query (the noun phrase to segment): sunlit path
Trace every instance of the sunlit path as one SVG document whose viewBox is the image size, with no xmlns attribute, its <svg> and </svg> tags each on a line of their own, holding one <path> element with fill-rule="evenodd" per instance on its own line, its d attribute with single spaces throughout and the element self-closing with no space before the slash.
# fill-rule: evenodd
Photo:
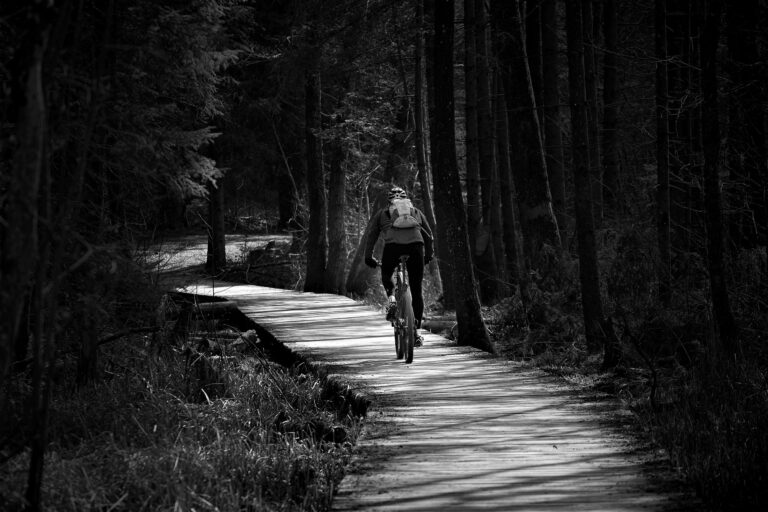
<svg viewBox="0 0 768 512">
<path fill-rule="evenodd" d="M 350 470 L 343 481 L 334 503 L 334 510 L 459 510 L 538 511 L 561 510 L 607 511 L 664 510 L 678 501 L 676 496 L 653 491 L 638 456 L 630 453 L 629 445 L 601 426 L 594 409 L 541 374 L 515 367 L 473 349 L 459 347 L 438 335 L 425 334 L 425 347 L 419 349 L 411 366 L 395 359 L 390 326 L 378 312 L 341 296 L 303 293 L 260 287 L 211 282 L 185 287 L 188 292 L 223 297 L 236 302 L 241 310 L 293 350 L 326 367 L 328 371 L 374 400 Z"/>
</svg>

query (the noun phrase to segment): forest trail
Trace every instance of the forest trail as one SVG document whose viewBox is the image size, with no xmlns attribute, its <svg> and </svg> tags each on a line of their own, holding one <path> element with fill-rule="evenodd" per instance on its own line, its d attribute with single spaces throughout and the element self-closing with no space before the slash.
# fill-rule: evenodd
<svg viewBox="0 0 768 512">
<path fill-rule="evenodd" d="M 329 376 L 366 395 L 373 401 L 351 465 L 338 491 L 332 510 L 377 510 L 626 511 L 676 509 L 681 496 L 656 490 L 643 467 L 642 455 L 634 452 L 629 443 L 606 427 L 597 404 L 585 401 L 539 372 L 524 369 L 426 332 L 424 347 L 418 348 L 411 366 L 395 359 L 392 329 L 379 312 L 346 297 L 219 282 L 203 281 L 177 288 L 190 294 L 213 295 L 236 302 L 240 310 L 292 350 L 326 370 Z"/>
</svg>

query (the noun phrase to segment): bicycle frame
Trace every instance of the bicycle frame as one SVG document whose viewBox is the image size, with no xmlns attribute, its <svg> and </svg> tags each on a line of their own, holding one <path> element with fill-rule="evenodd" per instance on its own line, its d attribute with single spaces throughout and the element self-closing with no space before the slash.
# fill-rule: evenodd
<svg viewBox="0 0 768 512">
<path fill-rule="evenodd" d="M 413 359 L 413 354 L 415 339 L 415 319 L 412 304 L 412 297 L 407 274 L 407 267 L 406 262 L 409 256 L 401 256 L 400 261 L 396 269 L 395 296 L 397 304 L 397 311 L 396 318 L 391 322 L 394 328 L 396 355 L 398 359 L 405 358 L 405 363 L 410 364 Z"/>
</svg>

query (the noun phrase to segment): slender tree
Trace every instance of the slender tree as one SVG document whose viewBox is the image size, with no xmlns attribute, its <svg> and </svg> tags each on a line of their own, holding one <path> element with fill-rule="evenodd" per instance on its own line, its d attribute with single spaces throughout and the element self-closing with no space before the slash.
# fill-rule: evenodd
<svg viewBox="0 0 768 512">
<path fill-rule="evenodd" d="M 431 130 L 436 134 L 433 159 L 435 168 L 434 180 L 436 203 L 438 246 L 444 247 L 448 258 L 440 264 L 453 267 L 454 292 L 458 329 L 458 344 L 471 345 L 486 351 L 493 351 L 488 333 L 480 311 L 480 303 L 469 251 L 467 228 L 455 147 L 453 55 L 454 37 L 454 0 L 434 0 L 434 80 L 435 122 Z"/>
<path fill-rule="evenodd" d="M 701 45 L 702 83 L 702 133 L 704 152 L 704 201 L 707 238 L 707 256 L 713 313 L 719 331 L 721 348 L 728 353 L 735 353 L 737 348 L 737 326 L 732 313 L 729 299 L 724 256 L 722 209 L 719 174 L 720 164 L 720 132 L 717 69 L 717 50 L 719 45 L 720 23 L 723 3 L 719 0 L 712 0 L 707 7 Z"/>
<path fill-rule="evenodd" d="M 502 223 L 505 252 L 505 258 L 502 262 L 505 266 L 505 272 L 510 282 L 517 285 L 525 304 L 528 305 L 528 279 L 520 257 L 516 196 L 512 176 L 509 141 L 509 123 L 507 113 L 506 99 L 501 81 L 497 75 L 496 79 L 495 112 L 496 136 L 498 155 L 499 188 L 503 219 Z"/>
<path fill-rule="evenodd" d="M 216 274 L 220 272 L 226 264 L 225 222 L 224 217 L 224 190 L 223 179 L 219 179 L 217 183 L 209 182 L 208 187 L 208 210 L 209 210 L 207 231 L 208 241 L 207 255 L 205 267 L 207 272 L 211 274 Z"/>
<path fill-rule="evenodd" d="M 666 0 L 655 0 L 655 41 L 656 63 L 656 132 L 657 136 L 656 147 L 657 169 L 657 230 L 659 254 L 659 300 L 664 306 L 669 306 L 671 298 L 671 252 L 670 219 L 669 168 L 669 140 L 667 62 L 666 25 Z"/>
<path fill-rule="evenodd" d="M 440 233 L 440 225 L 443 221 L 438 211 L 438 203 L 440 199 L 437 193 L 437 175 L 440 171 L 436 156 L 438 152 L 437 147 L 440 143 L 439 137 L 442 136 L 435 129 L 437 117 L 435 71 L 435 54 L 439 51 L 436 47 L 434 27 L 435 0 L 423 0 L 425 19 L 425 27 L 432 27 L 432 30 L 425 30 L 425 47 L 427 86 L 427 99 L 428 115 L 430 158 L 435 196 L 436 233 Z M 438 234 L 435 246 L 437 257 L 440 261 L 439 269 L 442 280 L 443 290 L 443 305 L 448 309 L 457 308 L 453 299 L 457 296 L 454 278 L 455 268 L 452 263 L 451 249 L 442 240 Z"/>
<path fill-rule="evenodd" d="M 525 49 L 528 59 L 531 76 L 532 86 L 534 93 L 535 103 L 539 111 L 539 118 L 542 119 L 541 110 L 543 104 L 543 83 L 544 79 L 543 72 L 543 37 L 542 16 L 543 2 L 539 1 L 527 1 L 525 4 Z M 541 123 L 542 133 L 542 139 L 546 136 L 543 128 L 544 122 Z"/>
<path fill-rule="evenodd" d="M 605 349 L 604 366 L 612 366 L 617 362 L 611 338 L 607 334 L 612 332 L 604 318 L 594 231 L 591 185 L 589 171 L 588 123 L 584 79 L 584 50 L 583 31 L 579 2 L 566 2 L 566 24 L 568 55 L 569 87 L 569 95 L 572 129 L 572 167 L 574 183 L 574 192 L 576 227 L 577 232 L 582 305 L 587 343 L 593 350 L 601 346 Z"/>
<path fill-rule="evenodd" d="M 424 58 L 424 5 L 423 1 L 418 1 L 416 8 L 416 31 L 414 68 L 414 120 L 415 126 L 414 141 L 423 210 L 434 234 L 436 227 L 436 223 L 432 193 L 432 182 L 430 169 L 427 163 L 427 159 L 425 139 L 426 125 L 425 113 Z M 442 282 L 437 261 L 433 259 L 429 266 L 429 270 L 433 277 L 434 284 L 439 294 L 442 290 Z"/>
<path fill-rule="evenodd" d="M 594 32 L 594 11 L 593 0 L 580 0 L 582 15 L 582 21 L 584 44 L 584 65 L 588 123 L 590 179 L 593 198 L 594 222 L 597 227 L 601 226 L 603 214 L 603 192 L 600 151 L 598 110 L 597 77 L 598 71 Z"/>
<path fill-rule="evenodd" d="M 417 2 L 416 24 L 417 28 L 416 33 L 414 61 L 414 121 L 415 125 L 414 136 L 415 151 L 424 212 L 433 229 L 435 225 L 434 205 L 432 199 L 430 171 L 427 164 L 425 136 L 425 111 L 426 107 L 425 103 L 424 66 L 424 8 L 423 1 Z"/>
<path fill-rule="evenodd" d="M 472 252 L 476 251 L 478 232 L 482 229 L 483 215 L 480 181 L 480 155 L 478 135 L 478 93 L 476 19 L 476 11 L 475 0 L 464 0 L 464 71 L 465 83 L 464 87 L 465 97 L 465 165 L 466 179 L 467 213 L 470 245 Z"/>
<path fill-rule="evenodd" d="M 38 224 L 38 195 L 45 162 L 45 145 L 47 109 L 43 80 L 44 58 L 51 30 L 50 14 L 46 12 L 45 2 L 39 1 L 26 12 L 19 14 L 28 17 L 29 26 L 16 52 L 11 86 L 13 101 L 10 117 L 16 128 L 15 138 L 19 143 L 12 157 L 12 165 L 7 182 L 8 189 L 3 211 L 4 219 L 0 226 L 0 321 L 0 383 L 5 382 L 5 376 L 13 357 L 13 346 L 23 323 L 24 297 L 28 296 L 35 273 L 39 251 Z"/>
<path fill-rule="evenodd" d="M 499 278 L 503 279 L 499 272 L 498 258 L 503 261 L 503 242 L 500 223 L 501 216 L 498 186 L 495 138 L 491 100 L 491 75 L 489 39 L 489 17 L 487 0 L 477 0 L 475 4 L 476 24 L 475 36 L 476 42 L 477 100 L 477 123 L 482 213 L 482 231 L 487 242 L 482 249 L 479 245 L 475 249 L 478 256 L 477 263 L 482 298 L 485 303 L 494 303 L 499 295 Z"/>
<path fill-rule="evenodd" d="M 309 38 L 310 51 L 305 74 L 305 119 L 306 165 L 309 213 L 309 227 L 306 245 L 307 260 L 304 290 L 310 292 L 324 292 L 328 245 L 327 232 L 327 199 L 323 169 L 320 130 L 321 105 L 320 66 L 320 51 L 314 36 Z"/>
<path fill-rule="evenodd" d="M 618 62 L 619 58 L 618 37 L 618 25 L 617 0 L 603 0 L 603 17 L 605 42 L 603 86 L 603 122 L 602 137 L 603 175 L 602 180 L 605 206 L 615 210 L 619 186 L 619 176 L 618 109 Z"/>
<path fill-rule="evenodd" d="M 3 208 L 3 221 L 0 225 L 0 373 L 0 404 L 4 406 L 6 376 L 13 357 L 15 340 L 23 330 L 26 297 L 31 297 L 32 310 L 40 323 L 36 325 L 33 334 L 33 360 L 29 414 L 30 458 L 26 493 L 27 507 L 31 512 L 41 510 L 41 491 L 46 440 L 46 425 L 50 351 L 43 316 L 43 291 L 50 262 L 46 254 L 46 237 L 41 235 L 41 213 L 48 222 L 52 220 L 45 209 L 50 202 L 49 161 L 45 144 L 47 128 L 47 108 L 44 84 L 45 58 L 51 32 L 53 15 L 51 7 L 45 2 L 38 1 L 17 14 L 26 18 L 27 26 L 14 56 L 11 86 L 12 102 L 9 120 L 15 124 L 15 137 L 18 143 L 13 153 Z"/>
<path fill-rule="evenodd" d="M 347 176 L 343 166 L 344 152 L 341 141 L 337 138 L 331 145 L 329 152 L 329 176 L 328 211 L 328 261 L 325 275 L 326 279 L 325 292 L 344 295 L 346 291 L 345 286 L 345 270 L 347 259 L 347 237 L 345 220 L 346 216 L 346 186 Z"/>
<path fill-rule="evenodd" d="M 565 179 L 559 84 L 560 80 L 560 68 L 559 35 L 557 5 L 557 0 L 543 0 L 541 4 L 542 60 L 542 104 L 540 109 L 544 126 L 544 135 L 546 163 L 552 199 L 552 204 L 562 240 L 566 239 L 568 227 L 566 212 Z"/>
<path fill-rule="evenodd" d="M 539 257 L 544 244 L 560 247 L 560 239 L 552 204 L 546 165 L 530 76 L 524 48 L 521 14 L 518 2 L 494 3 L 494 20 L 497 24 L 497 52 L 503 85 L 507 96 L 513 176 L 518 197 L 524 254 L 530 268 L 537 268 L 544 263 Z"/>
</svg>

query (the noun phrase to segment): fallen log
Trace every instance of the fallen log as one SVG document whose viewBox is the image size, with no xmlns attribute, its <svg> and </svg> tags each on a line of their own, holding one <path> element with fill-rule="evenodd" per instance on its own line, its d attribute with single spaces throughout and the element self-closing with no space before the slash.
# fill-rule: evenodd
<svg viewBox="0 0 768 512">
<path fill-rule="evenodd" d="M 226 316 L 231 314 L 238 310 L 238 307 L 236 303 L 228 301 L 222 301 L 220 302 L 211 302 L 199 303 L 193 306 L 193 311 L 198 312 L 203 316 L 208 317 L 213 317 Z"/>
<path fill-rule="evenodd" d="M 421 327 L 428 330 L 433 331 L 449 330 L 457 324 L 456 320 L 444 320 L 424 319 L 422 323 Z"/>
</svg>

